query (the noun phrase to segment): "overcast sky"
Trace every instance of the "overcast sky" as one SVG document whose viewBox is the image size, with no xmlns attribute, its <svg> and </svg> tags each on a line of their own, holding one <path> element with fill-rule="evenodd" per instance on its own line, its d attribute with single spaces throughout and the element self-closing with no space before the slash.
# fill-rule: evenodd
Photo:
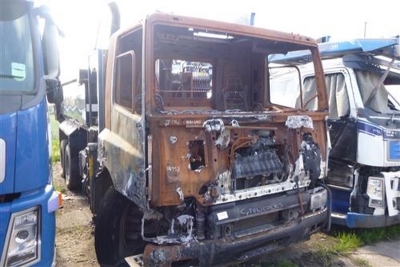
<svg viewBox="0 0 400 267">
<path fill-rule="evenodd" d="M 199 1 L 177 0 L 148 0 L 144 1 L 126 0 L 116 0 L 122 16 L 122 26 L 133 24 L 149 13 L 157 10 L 179 14 L 210 18 L 219 20 L 232 21 L 255 12 L 255 26 L 305 35 L 314 38 L 330 35 L 332 40 L 340 40 L 363 37 L 390 37 L 400 34 L 400 21 L 398 11 L 398 0 L 380 0 L 376 2 L 357 0 L 337 0 L 333 1 L 315 0 L 281 0 L 277 1 L 257 0 L 234 1 L 222 0 L 203 0 Z M 107 22 L 106 18 L 109 14 L 105 0 L 40 0 L 37 2 L 49 5 L 56 20 L 67 36 L 60 41 L 64 66 L 72 66 L 85 61 L 87 53 L 94 48 L 100 20 Z M 63 68 L 64 75 L 72 72 Z"/>
</svg>

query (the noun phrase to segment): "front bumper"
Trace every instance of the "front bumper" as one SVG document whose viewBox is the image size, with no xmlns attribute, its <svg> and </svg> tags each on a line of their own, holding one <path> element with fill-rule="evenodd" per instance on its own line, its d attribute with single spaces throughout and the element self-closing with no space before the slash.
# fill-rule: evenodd
<svg viewBox="0 0 400 267">
<path fill-rule="evenodd" d="M 336 213 L 332 213 L 331 217 L 332 219 L 332 224 L 342 225 L 351 228 L 374 228 L 385 227 L 393 225 L 400 223 L 400 214 L 395 216 L 377 215 L 361 214 L 359 213 L 349 212 L 346 214 Z"/>
<path fill-rule="evenodd" d="M 238 238 L 226 237 L 213 240 L 207 240 L 199 242 L 192 242 L 187 244 L 165 245 L 160 245 L 148 244 L 144 250 L 143 259 L 144 266 L 150 266 L 169 267 L 174 262 L 192 259 L 198 259 L 200 266 L 209 266 L 234 262 L 246 261 L 250 259 L 264 254 L 268 254 L 304 240 L 308 240 L 311 234 L 326 226 L 328 221 L 329 213 L 327 208 L 304 215 L 289 223 L 276 226 Z M 134 262 L 134 260 L 128 258 L 127 262 Z M 135 267 L 135 264 L 130 265 Z"/>
</svg>

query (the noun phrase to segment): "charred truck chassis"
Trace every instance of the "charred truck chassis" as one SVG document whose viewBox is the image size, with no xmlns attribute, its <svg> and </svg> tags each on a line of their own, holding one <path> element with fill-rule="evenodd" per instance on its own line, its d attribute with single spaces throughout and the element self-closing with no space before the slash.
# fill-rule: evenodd
<svg viewBox="0 0 400 267">
<path fill-rule="evenodd" d="M 143 255 L 126 258 L 128 262 L 141 262 L 146 266 L 170 266 L 176 262 L 186 262 L 190 265 L 209 266 L 231 262 L 241 262 L 265 254 L 308 239 L 315 232 L 329 226 L 328 190 L 318 184 L 322 163 L 319 148 L 313 140 L 310 132 L 301 133 L 298 129 L 280 129 L 279 123 L 268 123 L 268 127 L 263 127 L 264 122 L 242 126 L 234 119 L 234 126 L 224 126 L 224 119 L 211 119 L 204 122 L 203 126 L 185 125 L 185 135 L 180 134 L 178 128 L 170 125 L 161 127 L 159 134 L 160 139 L 152 136 L 148 138 L 149 156 L 155 154 L 154 149 L 155 143 L 164 143 L 170 154 L 164 166 L 166 178 L 169 182 L 166 187 L 156 178 L 154 161 L 149 167 L 148 171 L 152 178 L 150 183 L 159 185 L 152 188 L 153 201 L 160 204 L 148 210 L 139 209 L 134 203 L 127 204 L 125 214 L 132 216 L 128 221 L 137 223 L 135 228 L 131 223 L 131 236 L 138 237 L 144 247 Z M 107 170 L 118 170 L 119 178 L 111 177 L 115 189 L 128 193 L 126 197 L 135 199 L 134 188 L 141 187 L 131 178 L 136 175 L 131 171 L 125 172 L 115 160 Z M 115 159 L 122 159 L 122 152 L 115 148 L 111 150 L 104 141 L 102 160 L 107 163 Z M 218 167 L 218 162 L 223 162 L 224 166 L 230 166 L 217 174 L 210 182 L 201 182 L 201 174 L 213 171 L 212 167 Z M 104 206 L 100 208 L 96 221 L 96 230 L 106 231 L 109 225 L 104 225 L 105 217 L 111 216 L 109 212 L 103 213 Z M 289 146 L 284 145 L 284 139 L 288 143 L 300 142 L 300 151 L 295 162 Z M 103 242 L 96 247 L 100 260 L 106 249 Z M 193 177 L 188 184 L 178 183 L 180 176 Z M 126 237 L 125 244 L 138 242 L 136 238 L 130 239 Z M 274 133 L 282 133 L 281 146 Z M 108 140 L 104 132 L 99 136 L 99 140 Z M 193 185 L 199 190 L 190 195 L 186 192 L 193 190 Z M 157 192 L 160 188 L 165 190 L 164 196 Z M 174 159 L 185 163 L 178 166 Z M 104 234 L 96 231 L 96 237 Z M 189 118 L 182 121 L 194 121 Z M 165 121 L 156 123 L 165 125 Z M 182 168 L 186 165 L 188 172 Z M 138 216 L 142 218 L 139 224 Z"/>
<path fill-rule="evenodd" d="M 330 192 L 320 181 L 327 175 L 327 98 L 322 66 L 316 42 L 308 38 L 249 26 L 158 13 L 148 16 L 140 25 L 112 34 L 106 64 L 97 66 L 98 74 L 104 75 L 104 101 L 99 98 L 99 122 L 103 119 L 104 125 L 80 153 L 80 167 L 95 223 L 95 243 L 98 260 L 102 266 L 114 266 L 126 261 L 132 266 L 170 266 L 174 264 L 208 266 L 230 262 L 240 262 L 308 239 L 311 234 L 330 226 Z M 268 66 L 268 54 L 309 49 L 315 62 L 317 95 L 311 99 L 318 102 L 318 110 L 294 109 L 278 105 L 270 101 Z M 97 85 L 97 94 L 101 95 L 103 82 Z"/>
</svg>

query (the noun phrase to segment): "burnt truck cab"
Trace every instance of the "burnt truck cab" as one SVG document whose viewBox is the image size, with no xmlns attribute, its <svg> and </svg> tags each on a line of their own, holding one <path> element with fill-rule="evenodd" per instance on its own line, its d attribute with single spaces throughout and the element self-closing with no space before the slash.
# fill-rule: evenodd
<svg viewBox="0 0 400 267">
<path fill-rule="evenodd" d="M 101 203 L 93 206 L 95 216 L 95 244 L 98 260 L 101 265 L 115 265 L 125 260 L 132 266 L 170 266 L 176 263 L 205 266 L 229 262 L 241 262 L 266 253 L 270 253 L 309 238 L 311 234 L 330 227 L 330 194 L 321 181 L 327 175 L 327 129 L 328 103 L 323 70 L 316 40 L 299 35 L 288 34 L 250 26 L 161 13 L 148 15 L 140 24 L 116 32 L 111 37 L 105 68 L 105 90 L 104 113 L 104 128 L 98 135 L 97 157 L 100 171 L 90 184 L 91 199 Z M 317 109 L 294 108 L 278 104 L 281 93 L 271 90 L 272 70 L 269 56 L 308 49 L 314 64 L 316 93 L 304 101 L 313 101 Z"/>
</svg>

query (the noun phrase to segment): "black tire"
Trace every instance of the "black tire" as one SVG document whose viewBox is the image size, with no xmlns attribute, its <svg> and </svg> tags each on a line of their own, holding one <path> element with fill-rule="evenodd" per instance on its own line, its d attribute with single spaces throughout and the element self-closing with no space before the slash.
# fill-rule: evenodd
<svg viewBox="0 0 400 267">
<path fill-rule="evenodd" d="M 60 161 L 62 170 L 61 173 L 61 177 L 64 178 L 65 178 L 65 153 L 66 147 L 68 143 L 68 140 L 64 139 L 65 140 L 61 140 L 60 145 Z"/>
<path fill-rule="evenodd" d="M 65 154 L 65 159 L 64 163 L 65 171 L 65 179 L 66 185 L 69 190 L 74 191 L 81 190 L 82 185 L 81 182 L 82 178 L 79 173 L 79 164 L 78 159 L 77 157 L 73 158 L 71 154 L 70 148 L 69 144 L 66 145 Z"/>
<path fill-rule="evenodd" d="M 142 239 L 141 232 L 141 219 L 143 214 L 136 205 L 114 189 L 114 187 L 110 187 L 107 191 L 100 205 L 98 213 L 95 220 L 95 247 L 98 263 L 102 266 L 125 266 L 126 264 L 124 258 L 127 256 L 143 253 L 145 243 Z"/>
</svg>

